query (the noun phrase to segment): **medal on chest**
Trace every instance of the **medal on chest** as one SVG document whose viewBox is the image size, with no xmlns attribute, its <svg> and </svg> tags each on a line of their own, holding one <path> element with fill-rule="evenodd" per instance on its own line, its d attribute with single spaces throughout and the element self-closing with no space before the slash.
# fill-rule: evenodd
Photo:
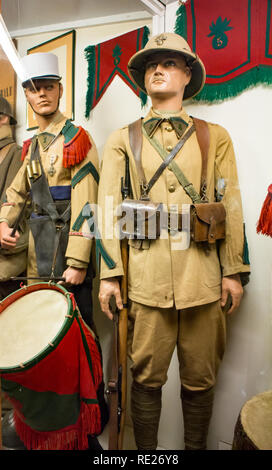
<svg viewBox="0 0 272 470">
<path fill-rule="evenodd" d="M 52 177 L 56 172 L 56 170 L 54 166 L 57 160 L 58 156 L 58 155 L 53 154 L 49 156 L 49 162 L 48 175 Z"/>
</svg>

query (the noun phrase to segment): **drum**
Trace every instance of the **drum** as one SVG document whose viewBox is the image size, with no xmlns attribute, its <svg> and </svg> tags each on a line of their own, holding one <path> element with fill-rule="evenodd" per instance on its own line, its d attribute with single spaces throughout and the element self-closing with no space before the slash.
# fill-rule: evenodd
<svg viewBox="0 0 272 470">
<path fill-rule="evenodd" d="M 255 396 L 245 403 L 241 411 L 236 424 L 235 429 L 232 450 L 272 450 L 272 391 L 266 391 Z"/>
<path fill-rule="evenodd" d="M 53 450 L 88 449 L 88 434 L 97 435 L 100 431 L 100 412 L 96 392 L 102 380 L 102 372 L 101 357 L 94 334 L 84 322 L 72 294 L 58 284 L 40 283 L 23 287 L 4 299 L 0 304 L 0 368 L 2 388 L 13 406 L 16 432 L 27 449 Z"/>
</svg>

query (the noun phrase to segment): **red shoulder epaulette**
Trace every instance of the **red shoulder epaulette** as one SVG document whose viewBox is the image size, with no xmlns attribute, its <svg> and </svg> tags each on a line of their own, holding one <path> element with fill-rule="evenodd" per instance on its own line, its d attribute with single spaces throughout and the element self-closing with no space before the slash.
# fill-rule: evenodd
<svg viewBox="0 0 272 470">
<path fill-rule="evenodd" d="M 28 150 L 31 144 L 32 140 L 31 138 L 23 142 L 22 152 L 21 157 L 21 159 L 23 162 L 28 152 Z"/>
<path fill-rule="evenodd" d="M 70 133 L 71 131 L 71 126 L 73 131 L 73 136 L 71 139 L 64 143 L 63 150 L 63 165 L 65 168 L 69 168 L 73 166 L 82 162 L 86 157 L 88 152 L 92 146 L 90 139 L 86 131 L 81 127 L 76 127 L 70 123 Z M 24 160 L 27 154 L 32 141 L 31 138 L 23 142 L 22 154 L 21 159 Z M 69 138 L 71 134 L 67 136 Z"/>
<path fill-rule="evenodd" d="M 86 157 L 89 150 L 91 149 L 92 145 L 90 141 L 89 137 L 85 130 L 81 127 L 79 127 L 76 133 L 72 139 L 66 143 L 64 143 L 63 152 L 63 165 L 65 168 L 69 168 L 83 161 Z"/>
</svg>

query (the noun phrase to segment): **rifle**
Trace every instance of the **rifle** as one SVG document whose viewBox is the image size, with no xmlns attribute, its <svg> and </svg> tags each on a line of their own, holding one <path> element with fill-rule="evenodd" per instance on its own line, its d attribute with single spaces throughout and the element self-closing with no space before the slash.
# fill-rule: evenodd
<svg viewBox="0 0 272 470">
<path fill-rule="evenodd" d="M 127 391 L 127 345 L 128 301 L 128 242 L 126 238 L 121 241 L 121 254 L 124 272 L 121 282 L 121 293 L 123 305 L 123 309 L 114 313 L 113 323 L 114 327 L 113 341 L 112 360 L 111 376 L 108 382 L 108 387 L 107 392 L 109 396 L 110 419 L 109 420 L 109 441 L 108 450 L 122 450 L 126 413 Z M 126 157 L 126 164 L 125 183 L 121 180 L 122 186 L 121 190 L 124 199 L 129 196 L 129 190 L 130 186 L 129 177 L 129 166 L 128 157 Z"/>
<path fill-rule="evenodd" d="M 123 439 L 126 415 L 127 389 L 127 318 L 128 314 L 127 295 L 127 277 L 128 257 L 127 240 L 124 239 L 121 246 L 122 258 L 124 270 L 124 275 L 121 282 L 121 292 L 123 304 L 123 310 L 115 310 L 113 321 L 113 343 L 112 354 L 111 375 L 108 381 L 108 386 L 107 393 L 109 396 L 110 417 L 109 422 L 109 439 L 108 450 L 122 450 L 123 444 Z"/>
<path fill-rule="evenodd" d="M 28 201 L 30 196 L 30 192 L 28 192 L 26 196 L 25 200 L 21 209 L 14 224 L 13 229 L 11 233 L 11 237 L 14 237 L 16 232 L 18 229 L 24 214 L 27 204 Z"/>
<path fill-rule="evenodd" d="M 127 239 L 123 239 L 121 248 L 124 273 L 121 284 L 121 292 L 123 303 L 123 309 L 119 312 L 118 331 L 118 345 L 119 347 L 118 352 L 119 374 L 119 389 L 120 417 L 120 426 L 118 440 L 118 449 L 122 450 L 126 413 L 127 391 L 127 335 L 128 313 L 127 283 L 128 277 L 128 252 Z"/>
</svg>

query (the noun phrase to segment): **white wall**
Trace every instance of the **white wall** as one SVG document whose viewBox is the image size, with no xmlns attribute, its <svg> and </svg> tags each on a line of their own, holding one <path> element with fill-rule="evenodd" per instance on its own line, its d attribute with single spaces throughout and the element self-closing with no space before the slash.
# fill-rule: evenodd
<svg viewBox="0 0 272 470">
<path fill-rule="evenodd" d="M 189 103 L 185 106 L 189 114 L 218 123 L 227 128 L 233 139 L 237 160 L 252 268 L 251 283 L 246 287 L 242 306 L 236 314 L 228 319 L 228 346 L 218 379 L 217 390 L 209 440 L 209 449 L 217 449 L 219 441 L 232 442 L 234 426 L 241 407 L 246 400 L 257 393 L 272 388 L 272 326 L 271 321 L 272 239 L 256 234 L 256 223 L 267 192 L 268 185 L 272 183 L 272 140 L 270 118 L 272 95 L 272 88 L 259 86 L 221 104 L 205 105 Z M 105 140 L 110 132 L 146 113 L 147 109 L 141 110 L 140 101 L 126 85 L 117 77 L 93 111 L 88 121 L 84 118 L 87 68 L 83 50 L 86 46 L 100 42 L 147 24 L 147 21 L 136 21 L 128 23 L 114 24 L 77 30 L 76 37 L 75 117 L 75 123 L 82 125 L 93 135 L 101 158 Z M 170 449 L 181 449 L 183 445 L 183 437 L 177 361 L 175 354 L 171 363 L 168 382 L 163 391 L 163 408 L 159 433 L 159 446 Z M 97 281 L 95 294 L 96 320 L 104 353 L 105 369 L 110 347 L 111 324 L 100 312 L 97 300 Z M 17 116 L 19 124 L 17 131 L 18 142 L 30 137 L 31 133 L 25 131 L 26 117 L 24 98 L 20 85 L 18 85 L 17 104 Z M 18 38 L 18 49 L 21 54 L 25 54 L 27 49 L 61 33 L 61 32 Z M 169 6 L 165 30 L 173 29 L 176 4 Z"/>
</svg>

